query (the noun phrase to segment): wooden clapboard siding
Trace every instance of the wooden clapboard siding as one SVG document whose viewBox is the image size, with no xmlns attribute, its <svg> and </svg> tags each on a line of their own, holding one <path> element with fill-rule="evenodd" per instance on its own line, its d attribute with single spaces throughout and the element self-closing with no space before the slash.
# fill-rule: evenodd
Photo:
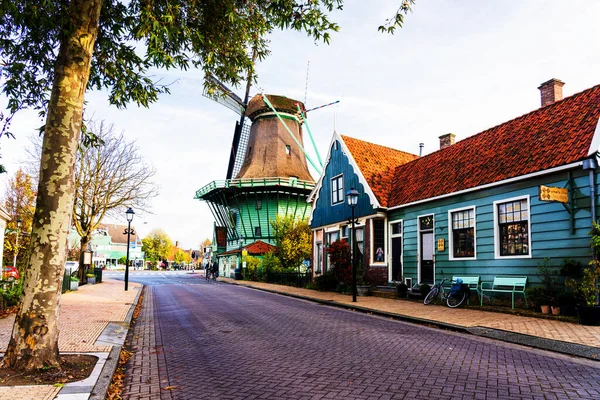
<svg viewBox="0 0 600 400">
<path fill-rule="evenodd" d="M 347 220 L 351 214 L 350 208 L 345 201 L 332 206 L 331 189 L 331 179 L 343 173 L 344 194 L 353 187 L 359 192 L 358 204 L 355 208 L 355 215 L 358 217 L 373 215 L 375 211 L 365 190 L 352 166 L 343 151 L 339 141 L 335 141 L 330 150 L 330 157 L 323 174 L 322 183 L 319 192 L 315 198 L 314 211 L 312 215 L 311 227 L 325 226 Z"/>
<path fill-rule="evenodd" d="M 539 283 L 538 264 L 546 257 L 550 257 L 554 265 L 559 266 L 565 258 L 572 258 L 587 264 L 591 256 L 588 233 L 591 227 L 590 197 L 589 179 L 586 172 L 579 168 L 572 171 L 573 182 L 575 189 L 574 201 L 576 206 L 575 221 L 575 233 L 571 234 L 570 215 L 561 203 L 540 202 L 538 195 L 538 185 L 561 187 L 566 186 L 568 174 L 564 172 L 534 178 L 501 186 L 393 210 L 388 213 L 388 220 L 402 219 L 404 223 L 403 241 L 403 272 L 405 277 L 411 277 L 415 283 L 418 275 L 418 239 L 417 218 L 422 215 L 434 214 L 434 228 L 435 243 L 439 239 L 444 239 L 446 244 L 444 251 L 438 253 L 436 245 L 436 280 L 441 279 L 440 273 L 441 269 L 448 278 L 454 275 L 481 275 L 483 280 L 492 280 L 495 275 L 527 275 L 533 283 Z M 530 233 L 531 237 L 531 258 L 495 258 L 494 219 L 493 202 L 521 196 L 529 196 Z M 450 260 L 448 210 L 475 206 L 476 224 L 476 259 Z"/>
<path fill-rule="evenodd" d="M 270 244 L 274 244 L 272 228 L 270 222 L 275 220 L 276 216 L 292 215 L 297 219 L 307 219 L 310 214 L 311 209 L 311 205 L 306 202 L 306 194 L 270 193 L 250 193 L 239 197 L 237 200 L 237 206 L 235 210 L 239 219 L 237 223 L 240 232 L 245 239 L 245 243 L 260 239 Z M 255 236 L 255 227 L 261 227 L 261 236 Z M 257 210 L 257 200 L 261 200 L 261 208 Z M 232 248 L 238 245 L 234 243 Z"/>
</svg>

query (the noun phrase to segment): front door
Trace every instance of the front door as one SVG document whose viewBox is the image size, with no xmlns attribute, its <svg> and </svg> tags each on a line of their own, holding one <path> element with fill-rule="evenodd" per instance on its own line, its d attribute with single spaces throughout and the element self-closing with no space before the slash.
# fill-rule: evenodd
<svg viewBox="0 0 600 400">
<path fill-rule="evenodd" d="M 434 284 L 434 222 L 433 215 L 428 215 L 419 217 L 419 230 L 420 246 L 419 269 L 420 283 Z"/>
<path fill-rule="evenodd" d="M 391 278 L 392 280 L 400 282 L 402 278 L 402 237 L 393 237 L 392 240 L 392 274 Z"/>
<path fill-rule="evenodd" d="M 421 253 L 420 266 L 420 274 L 421 282 L 430 284 L 434 283 L 434 263 L 433 232 L 421 232 L 421 248 L 420 255 Z"/>
</svg>

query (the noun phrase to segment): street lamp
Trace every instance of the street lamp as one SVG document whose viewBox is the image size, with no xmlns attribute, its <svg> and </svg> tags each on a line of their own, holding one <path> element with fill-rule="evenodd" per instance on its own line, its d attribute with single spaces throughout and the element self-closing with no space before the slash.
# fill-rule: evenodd
<svg viewBox="0 0 600 400">
<path fill-rule="evenodd" d="M 128 228 L 123 232 L 127 234 L 127 247 L 126 258 L 125 281 L 125 291 L 129 290 L 128 289 L 128 283 L 129 259 L 130 237 L 131 234 L 135 234 L 135 233 L 131 228 L 131 222 L 133 219 L 134 214 L 135 214 L 131 207 L 126 211 L 126 218 L 128 222 Z"/>
<path fill-rule="evenodd" d="M 354 248 L 355 244 L 355 225 L 356 221 L 354 211 L 356 205 L 357 205 L 359 193 L 356 189 L 352 187 L 346 194 L 348 204 L 351 208 L 351 218 L 349 222 L 351 223 L 351 245 L 352 267 L 352 301 L 356 303 L 357 291 L 356 275 L 357 271 L 356 260 Z"/>
<path fill-rule="evenodd" d="M 16 238 L 14 256 L 13 265 L 16 269 L 17 267 L 17 263 L 16 265 L 17 260 L 18 246 L 18 242 L 20 230 L 20 227 L 22 222 L 21 218 L 18 217 L 16 222 L 17 224 L 17 233 Z"/>
</svg>

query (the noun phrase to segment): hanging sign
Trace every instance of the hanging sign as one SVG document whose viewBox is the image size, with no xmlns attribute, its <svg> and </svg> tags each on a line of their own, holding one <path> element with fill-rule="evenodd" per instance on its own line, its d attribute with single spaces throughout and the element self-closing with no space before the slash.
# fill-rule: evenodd
<svg viewBox="0 0 600 400">
<path fill-rule="evenodd" d="M 567 188 L 552 187 L 540 185 L 539 190 L 539 197 L 540 201 L 554 201 L 564 203 L 568 203 L 569 201 L 568 196 L 568 192 Z"/>
<path fill-rule="evenodd" d="M 437 248 L 438 252 L 442 252 L 445 251 L 445 239 L 443 238 L 439 239 L 438 238 L 437 244 Z"/>
</svg>

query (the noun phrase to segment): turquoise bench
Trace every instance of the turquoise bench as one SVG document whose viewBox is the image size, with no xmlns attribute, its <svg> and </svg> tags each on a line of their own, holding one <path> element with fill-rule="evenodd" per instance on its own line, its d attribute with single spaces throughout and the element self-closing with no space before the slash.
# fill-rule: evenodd
<svg viewBox="0 0 600 400">
<path fill-rule="evenodd" d="M 496 276 L 493 282 L 481 282 L 481 289 L 482 294 L 489 292 L 492 298 L 494 293 L 511 293 L 512 299 L 512 309 L 514 309 L 514 305 L 515 293 L 519 293 L 522 294 L 526 304 L 526 296 L 525 289 L 527 281 L 527 277 L 516 277 Z M 483 307 L 483 294 L 480 298 L 480 303 Z"/>
</svg>

